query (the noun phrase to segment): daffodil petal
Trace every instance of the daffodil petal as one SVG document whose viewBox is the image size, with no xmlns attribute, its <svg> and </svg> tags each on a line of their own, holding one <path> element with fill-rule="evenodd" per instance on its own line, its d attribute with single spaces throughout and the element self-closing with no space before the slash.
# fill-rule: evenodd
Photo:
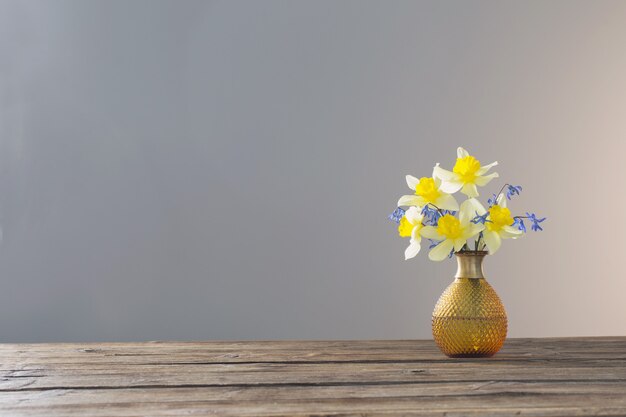
<svg viewBox="0 0 626 417">
<path fill-rule="evenodd" d="M 423 216 L 421 213 L 421 210 L 417 207 L 413 206 L 406 210 L 405 215 L 406 219 L 412 224 L 415 225 L 422 222 Z"/>
<path fill-rule="evenodd" d="M 485 226 L 481 224 L 474 224 L 470 223 L 470 224 L 466 226 L 464 231 L 463 238 L 467 240 L 471 240 L 472 239 L 485 229 Z"/>
<path fill-rule="evenodd" d="M 455 173 L 444 169 L 439 166 L 439 163 L 437 163 L 434 168 L 433 171 L 433 178 L 437 178 L 442 180 L 445 181 L 450 181 L 458 179 L 458 174 Z"/>
<path fill-rule="evenodd" d="M 476 175 L 481 176 L 487 172 L 493 167 L 498 165 L 498 162 L 496 161 L 490 164 L 486 165 L 485 165 L 480 168 L 476 171 Z"/>
<path fill-rule="evenodd" d="M 460 238 L 456 239 L 455 238 L 453 245 L 454 243 L 454 249 L 455 251 L 459 251 L 462 249 L 466 242 L 466 239 Z"/>
<path fill-rule="evenodd" d="M 419 179 L 411 175 L 406 175 L 406 180 L 407 184 L 410 189 L 414 190 L 416 189 L 416 185 L 419 183 Z"/>
<path fill-rule="evenodd" d="M 457 152 L 457 157 L 459 158 L 463 158 L 469 156 L 469 153 L 464 148 L 460 147 L 458 147 Z"/>
<path fill-rule="evenodd" d="M 411 238 L 413 240 L 418 241 L 416 242 L 421 242 L 421 237 L 420 233 L 422 228 L 424 228 L 419 225 L 415 227 L 414 227 L 412 231 Z"/>
<path fill-rule="evenodd" d="M 479 186 L 484 186 L 489 183 L 492 179 L 499 177 L 499 174 L 494 172 L 494 173 L 484 176 L 478 176 L 474 179 L 474 183 Z"/>
<path fill-rule="evenodd" d="M 496 204 L 500 206 L 501 207 L 506 208 L 507 206 L 507 200 L 505 195 L 500 193 L 496 200 Z"/>
<path fill-rule="evenodd" d="M 413 240 L 411 240 L 410 245 L 406 248 L 405 253 L 405 260 L 411 259 L 412 258 L 416 256 L 419 252 L 421 248 L 421 246 L 420 242 Z"/>
<path fill-rule="evenodd" d="M 404 206 L 414 206 L 421 207 L 421 206 L 423 202 L 423 197 L 418 196 L 414 195 L 404 195 L 399 199 L 397 204 L 399 207 Z"/>
<path fill-rule="evenodd" d="M 462 224 L 466 224 L 476 217 L 476 213 L 482 215 L 486 213 L 486 210 L 478 200 L 474 198 L 469 198 L 462 203 L 460 207 L 459 215 L 459 219 Z"/>
<path fill-rule="evenodd" d="M 429 259 L 433 261 L 441 261 L 445 259 L 450 253 L 453 248 L 453 241 L 449 239 L 446 239 L 435 247 L 429 252 Z"/>
<path fill-rule="evenodd" d="M 500 247 L 501 243 L 501 239 L 499 234 L 495 232 L 489 231 L 485 231 L 483 234 L 483 238 L 488 249 L 490 254 L 495 254 Z"/>
<path fill-rule="evenodd" d="M 456 180 L 452 180 L 450 181 L 446 180 L 442 180 L 441 186 L 440 187 L 440 191 L 442 191 L 446 193 L 451 194 L 458 192 L 463 186 L 463 182 Z"/>
<path fill-rule="evenodd" d="M 523 231 L 511 226 L 504 226 L 501 230 L 500 234 L 502 238 L 514 238 L 518 237 L 523 234 Z"/>
<path fill-rule="evenodd" d="M 442 193 L 437 199 L 434 204 L 441 209 L 446 210 L 455 211 L 459 211 L 459 206 L 455 198 L 451 194 Z"/>
<path fill-rule="evenodd" d="M 477 197 L 479 195 L 477 189 L 476 185 L 472 183 L 467 183 L 462 186 L 461 191 L 464 194 L 471 198 L 473 197 Z"/>
<path fill-rule="evenodd" d="M 420 235 L 423 237 L 430 239 L 437 240 L 443 240 L 445 237 L 441 235 L 437 232 L 437 228 L 433 226 L 424 226 L 420 231 Z"/>
</svg>

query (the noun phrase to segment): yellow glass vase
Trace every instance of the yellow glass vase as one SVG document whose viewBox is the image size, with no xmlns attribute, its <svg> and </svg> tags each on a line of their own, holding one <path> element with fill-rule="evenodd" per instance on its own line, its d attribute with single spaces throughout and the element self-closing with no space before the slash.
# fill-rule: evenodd
<svg viewBox="0 0 626 417">
<path fill-rule="evenodd" d="M 456 253 L 458 268 L 454 282 L 449 285 L 439 299 L 433 312 L 432 321 L 432 328 L 434 340 L 442 351 L 449 357 L 490 357 L 500 350 L 505 340 L 507 332 L 507 319 L 506 312 L 502 303 L 495 291 L 483 276 L 482 263 L 487 252 L 483 251 Z"/>
</svg>

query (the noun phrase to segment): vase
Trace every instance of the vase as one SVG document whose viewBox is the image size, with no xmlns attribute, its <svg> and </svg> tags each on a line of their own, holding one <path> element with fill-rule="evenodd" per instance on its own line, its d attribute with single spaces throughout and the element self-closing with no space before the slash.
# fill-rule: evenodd
<svg viewBox="0 0 626 417">
<path fill-rule="evenodd" d="M 433 338 L 444 354 L 450 357 L 490 357 L 500 350 L 505 340 L 507 332 L 507 319 L 506 312 L 502 303 L 496 292 L 486 280 L 483 274 L 482 264 L 487 252 L 483 251 L 470 251 L 456 253 L 458 268 L 454 281 L 448 286 L 439 299 L 433 312 L 432 321 Z"/>
</svg>

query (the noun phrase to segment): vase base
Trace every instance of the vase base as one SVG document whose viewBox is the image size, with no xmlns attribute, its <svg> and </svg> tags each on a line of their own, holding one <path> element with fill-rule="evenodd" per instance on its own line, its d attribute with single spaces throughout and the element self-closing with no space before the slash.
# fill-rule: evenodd
<svg viewBox="0 0 626 417">
<path fill-rule="evenodd" d="M 471 354 L 473 353 L 467 354 L 447 354 L 445 355 L 451 358 L 489 358 L 494 356 L 496 352 L 492 353 L 477 353 Z"/>
</svg>

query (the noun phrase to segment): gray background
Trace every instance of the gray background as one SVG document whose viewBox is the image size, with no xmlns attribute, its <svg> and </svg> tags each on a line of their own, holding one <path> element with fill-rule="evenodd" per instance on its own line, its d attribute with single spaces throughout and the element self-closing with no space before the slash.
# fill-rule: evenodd
<svg viewBox="0 0 626 417">
<path fill-rule="evenodd" d="M 626 110 L 626 2 L 380 1 L 79 1 L 0 1 L 0 209 L 4 235 L 0 250 L 0 340 L 5 342 L 188 339 L 355 338 L 430 338 L 430 313 L 440 293 L 451 282 L 455 261 L 433 264 L 422 254 L 410 262 L 402 259 L 406 244 L 386 217 L 406 189 L 404 174 L 429 175 L 435 161 L 452 167 L 456 146 L 464 146 L 485 163 L 498 160 L 501 179 L 481 191 L 484 198 L 507 180 L 524 186 L 524 193 L 511 206 L 517 214 L 529 209 L 549 217 L 545 232 L 505 243 L 497 255 L 486 260 L 486 273 L 508 308 L 511 336 L 626 335 L 623 264 L 626 232 L 624 217 Z"/>
</svg>

